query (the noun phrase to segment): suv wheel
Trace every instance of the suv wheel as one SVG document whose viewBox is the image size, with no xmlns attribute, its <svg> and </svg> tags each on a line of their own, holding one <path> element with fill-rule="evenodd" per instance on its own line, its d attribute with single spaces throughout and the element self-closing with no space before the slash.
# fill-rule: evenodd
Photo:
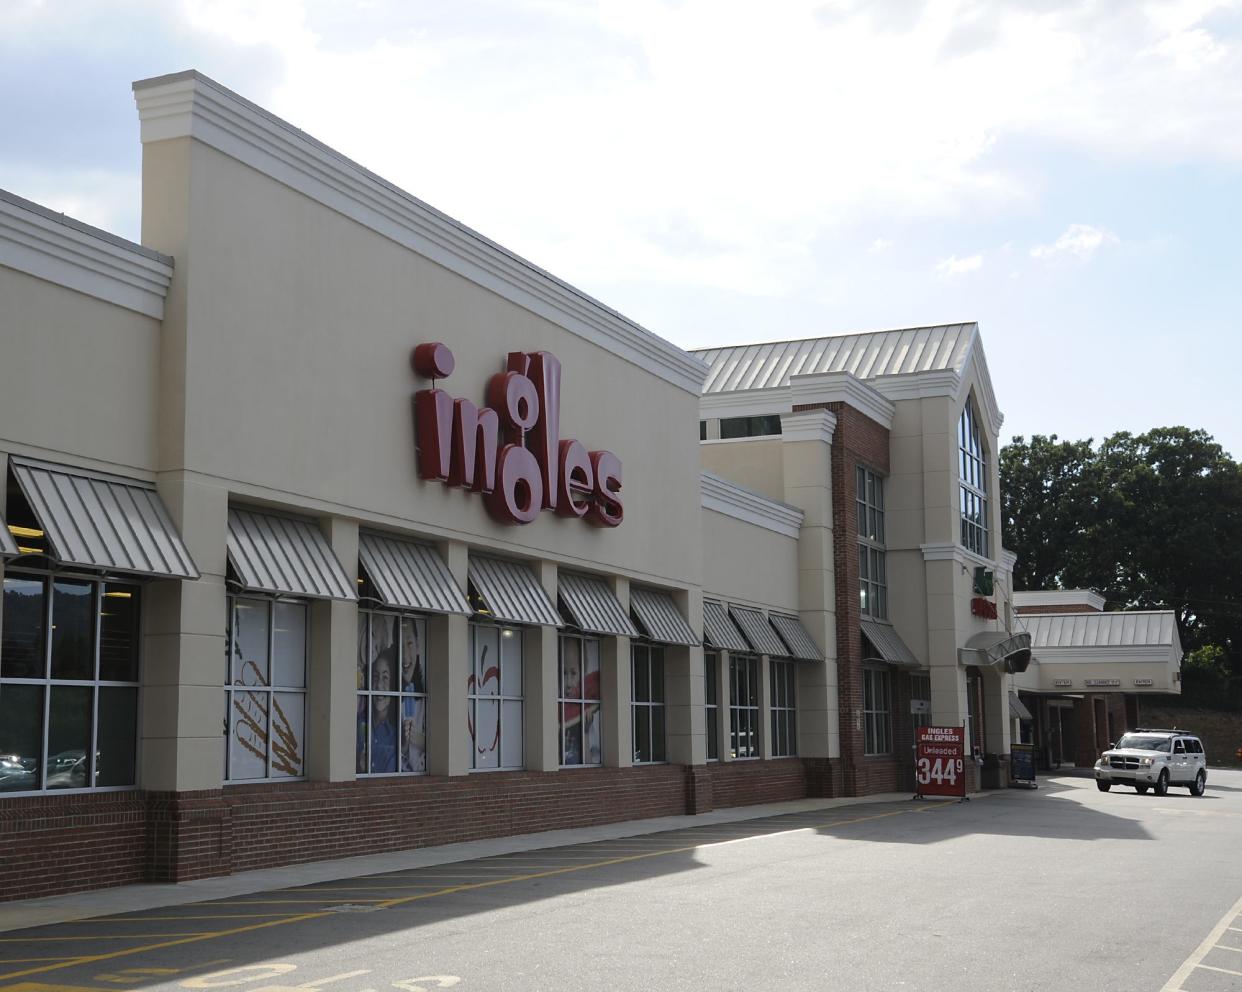
<svg viewBox="0 0 1242 992">
<path fill-rule="evenodd" d="M 1194 780 L 1189 787 L 1190 795 L 1198 797 L 1203 796 L 1205 792 L 1206 782 L 1206 776 L 1204 771 L 1200 770 Z"/>
<path fill-rule="evenodd" d="M 1169 774 L 1167 769 L 1162 769 L 1157 781 L 1154 786 L 1154 792 L 1156 796 L 1163 796 L 1167 795 L 1169 784 Z"/>
<path fill-rule="evenodd" d="M 1097 780 L 1096 783 L 1098 790 L 1102 792 L 1108 792 L 1111 788 L 1111 782 Z"/>
<path fill-rule="evenodd" d="M 1149 786 L 1146 784 L 1136 784 L 1135 787 L 1136 792 L 1140 795 L 1145 795 L 1149 790 Z"/>
</svg>

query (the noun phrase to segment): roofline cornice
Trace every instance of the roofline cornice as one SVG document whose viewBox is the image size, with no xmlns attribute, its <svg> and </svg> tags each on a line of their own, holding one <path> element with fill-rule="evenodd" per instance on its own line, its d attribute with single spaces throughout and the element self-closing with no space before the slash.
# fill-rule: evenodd
<svg viewBox="0 0 1242 992">
<path fill-rule="evenodd" d="M 700 486 L 702 507 L 794 539 L 799 537 L 804 514 L 800 509 L 764 496 L 712 473 L 702 472 Z"/>
<path fill-rule="evenodd" d="M 791 376 L 789 387 L 792 406 L 816 403 L 840 402 L 852 407 L 890 431 L 895 411 L 895 404 L 868 383 L 846 372 L 828 372 L 797 375 Z"/>
<path fill-rule="evenodd" d="M 370 229 L 686 391 L 699 395 L 708 371 L 705 363 L 524 259 L 390 183 L 260 107 L 197 72 L 191 71 L 134 82 L 143 144 L 184 137 L 196 139 Z"/>
<path fill-rule="evenodd" d="M 706 419 L 781 414 L 783 419 L 792 406 L 788 387 L 780 387 L 709 393 L 704 393 L 700 398 L 700 417 Z"/>
<path fill-rule="evenodd" d="M 162 321 L 165 302 L 173 271 L 173 259 L 71 219 L 6 192 L 0 190 L 0 265 Z"/>
<path fill-rule="evenodd" d="M 802 412 L 782 415 L 782 440 L 787 442 L 804 441 L 818 441 L 831 445 L 834 435 L 838 417 L 830 410 L 820 408 Z"/>
</svg>

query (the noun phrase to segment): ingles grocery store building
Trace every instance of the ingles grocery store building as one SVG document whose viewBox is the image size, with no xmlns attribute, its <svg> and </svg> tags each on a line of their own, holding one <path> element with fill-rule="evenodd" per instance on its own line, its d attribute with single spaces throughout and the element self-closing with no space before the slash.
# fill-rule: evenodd
<svg viewBox="0 0 1242 992">
<path fill-rule="evenodd" d="M 996 452 L 1000 419 L 976 325 L 951 325 L 687 354 L 209 80 L 189 72 L 136 84 L 143 148 L 141 247 L 0 193 L 0 470 L 5 478 L 0 731 L 0 896 L 10 898 L 141 880 L 180 880 L 306 860 L 807 796 L 851 795 L 908 787 L 912 730 L 919 721 L 968 725 L 976 785 L 1003 785 L 1012 734 L 1011 675 L 1030 661 L 1029 636 L 1012 632 L 1008 557 L 999 545 Z"/>
</svg>

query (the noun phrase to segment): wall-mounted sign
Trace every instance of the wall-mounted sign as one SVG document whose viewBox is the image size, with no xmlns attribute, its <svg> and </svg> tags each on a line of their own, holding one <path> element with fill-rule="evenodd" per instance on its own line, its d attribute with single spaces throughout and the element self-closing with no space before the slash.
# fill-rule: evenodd
<svg viewBox="0 0 1242 992">
<path fill-rule="evenodd" d="M 423 478 L 482 493 L 489 514 L 506 524 L 529 524 L 545 509 L 564 517 L 579 517 L 598 527 L 616 527 L 623 520 L 621 461 L 607 450 L 590 451 L 578 440 L 560 438 L 560 402 L 561 364 L 551 353 L 541 351 L 532 353 L 510 352 L 505 370 L 490 377 L 486 391 L 487 406 L 478 407 L 467 399 L 455 399 L 439 388 L 419 390 L 414 399 L 419 474 Z M 447 378 L 456 366 L 451 351 L 442 343 L 427 343 L 416 346 L 410 361 L 416 373 L 432 380 Z"/>
<path fill-rule="evenodd" d="M 913 715 L 919 715 L 930 714 L 931 711 L 930 700 L 918 699 L 910 699 L 910 713 Z"/>
<path fill-rule="evenodd" d="M 1142 687 L 1149 687 L 1154 685 L 1154 680 L 1150 678 L 1135 678 L 1133 681 L 1135 686 Z"/>
<path fill-rule="evenodd" d="M 998 612 L 996 604 L 991 601 L 981 597 L 976 597 L 971 599 L 971 613 L 975 616 L 994 620 L 998 618 Z"/>
<path fill-rule="evenodd" d="M 1088 687 L 1119 687 L 1121 683 L 1119 679 L 1086 679 L 1083 684 Z"/>
<path fill-rule="evenodd" d="M 1070 688 L 1073 684 L 1071 679 L 1054 679 L 1053 682 L 1054 687 L 1059 688 Z"/>
</svg>

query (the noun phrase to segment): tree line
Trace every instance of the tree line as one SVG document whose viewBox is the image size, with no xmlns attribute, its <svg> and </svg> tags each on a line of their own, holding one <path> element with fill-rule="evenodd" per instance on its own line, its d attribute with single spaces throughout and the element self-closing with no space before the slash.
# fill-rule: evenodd
<svg viewBox="0 0 1242 992">
<path fill-rule="evenodd" d="M 1064 441 L 1055 436 L 1014 437 L 1002 450 L 1000 459 L 1003 545 L 1018 555 L 1013 584 L 1016 589 L 1094 588 L 1106 598 L 1108 609 L 1169 609 L 1175 613 L 1185 654 L 1183 690 L 1189 701 L 1206 702 L 1222 694 L 1242 708 L 1242 468 L 1206 431 L 1164 426 L 1142 434 L 1116 433 L 1096 445 L 1092 440 Z"/>
</svg>

